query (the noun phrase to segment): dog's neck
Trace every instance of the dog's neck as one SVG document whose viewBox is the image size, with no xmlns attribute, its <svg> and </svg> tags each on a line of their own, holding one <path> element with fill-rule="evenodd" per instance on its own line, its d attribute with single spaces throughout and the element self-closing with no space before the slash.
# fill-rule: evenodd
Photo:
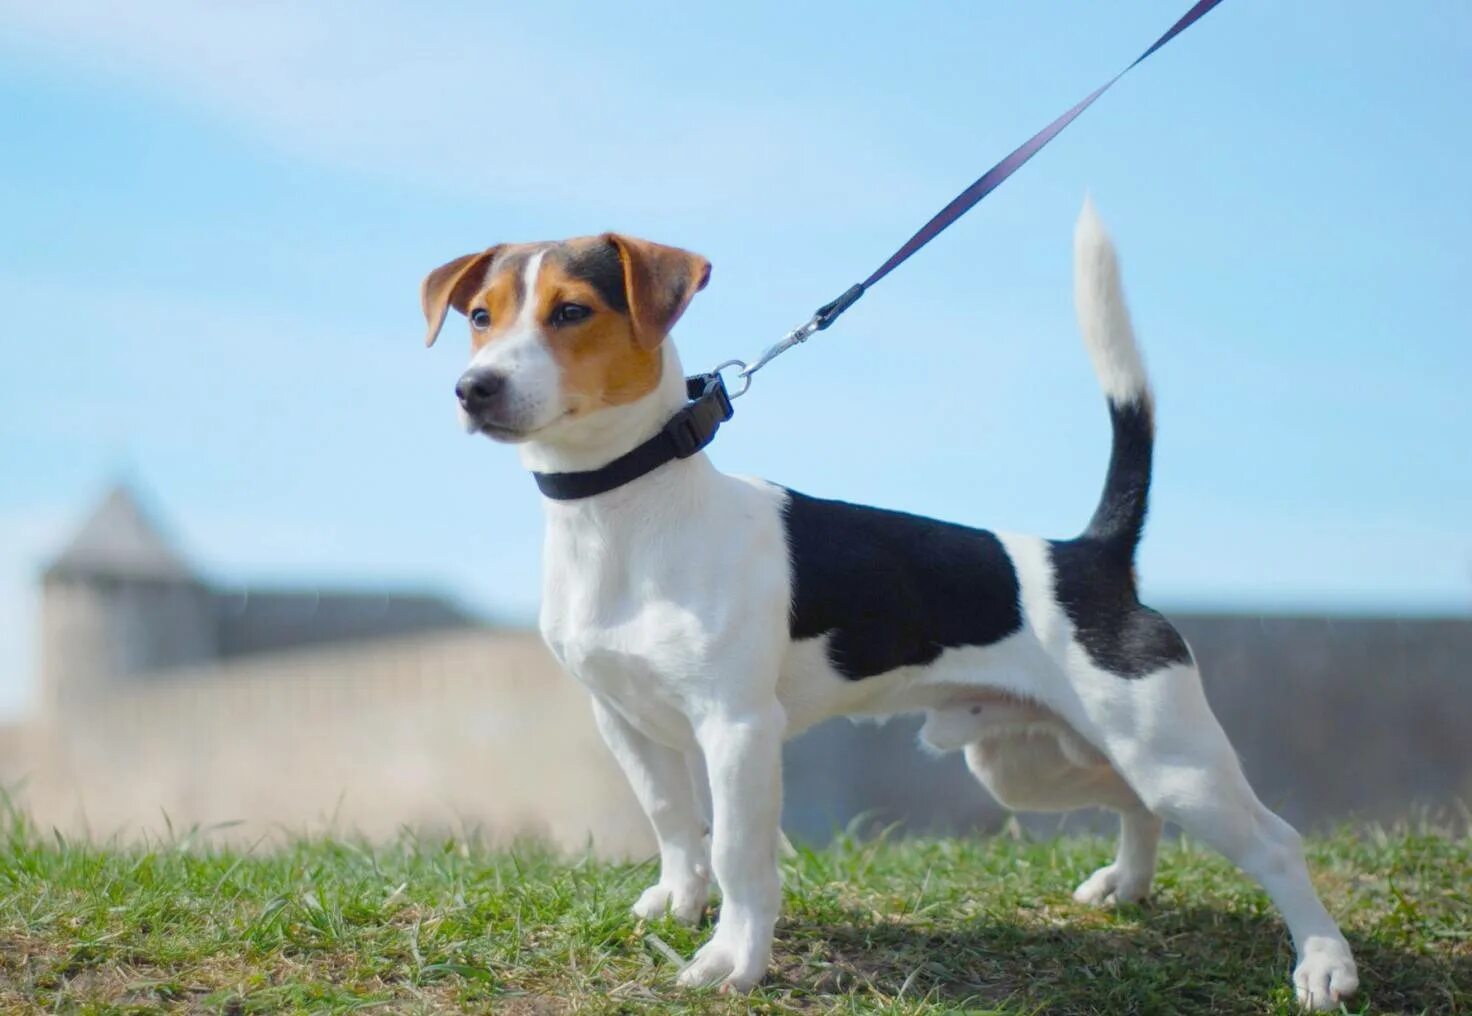
<svg viewBox="0 0 1472 1016">
<path fill-rule="evenodd" d="M 530 440 L 521 446 L 521 462 L 529 471 L 547 473 L 594 471 L 621 457 L 656 434 L 687 402 L 685 375 L 673 343 L 667 339 L 662 345 L 661 378 L 653 391 L 635 402 L 605 409 L 590 417 L 574 421 L 559 429 L 555 440 Z M 690 483 L 715 471 L 703 451 L 687 458 L 673 461 L 610 492 L 560 504 L 593 507 L 636 500 L 656 490 L 667 497 L 671 483 Z"/>
</svg>

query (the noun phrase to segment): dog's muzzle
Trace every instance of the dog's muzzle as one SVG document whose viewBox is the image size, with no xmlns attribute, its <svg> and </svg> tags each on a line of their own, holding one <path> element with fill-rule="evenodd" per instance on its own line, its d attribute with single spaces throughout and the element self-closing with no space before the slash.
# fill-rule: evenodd
<svg viewBox="0 0 1472 1016">
<path fill-rule="evenodd" d="M 478 420 L 483 418 L 495 405 L 506 386 L 506 379 L 504 375 L 490 370 L 469 370 L 461 376 L 455 387 L 455 393 L 462 407 L 468 415 Z"/>
<path fill-rule="evenodd" d="M 470 369 L 460 377 L 455 387 L 455 393 L 472 432 L 478 432 L 502 441 L 517 440 L 521 435 L 521 429 L 508 419 L 509 384 L 506 374 L 484 368 Z"/>
</svg>

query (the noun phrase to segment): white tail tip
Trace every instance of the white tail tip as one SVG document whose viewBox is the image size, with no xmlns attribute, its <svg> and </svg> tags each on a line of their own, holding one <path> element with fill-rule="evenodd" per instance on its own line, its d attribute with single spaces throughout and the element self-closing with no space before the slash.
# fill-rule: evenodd
<svg viewBox="0 0 1472 1016">
<path fill-rule="evenodd" d="M 1086 196 L 1075 228 L 1074 249 L 1075 275 L 1075 304 L 1081 332 L 1105 395 L 1112 402 L 1122 404 L 1133 402 L 1148 395 L 1148 381 L 1135 341 L 1121 286 L 1115 251 L 1090 198 Z"/>
</svg>

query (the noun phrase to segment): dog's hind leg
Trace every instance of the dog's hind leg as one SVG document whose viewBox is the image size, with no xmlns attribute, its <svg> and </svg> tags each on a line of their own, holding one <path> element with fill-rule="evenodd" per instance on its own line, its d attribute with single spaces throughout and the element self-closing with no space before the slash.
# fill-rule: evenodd
<svg viewBox="0 0 1472 1016">
<path fill-rule="evenodd" d="M 1034 728 L 985 737 L 966 746 L 965 757 L 969 769 L 994 797 L 1011 809 L 1034 811 L 1067 811 L 1085 807 L 1106 807 L 1119 813 L 1121 822 L 1119 842 L 1115 860 L 1090 875 L 1073 894 L 1078 901 L 1098 905 L 1141 902 L 1148 893 L 1153 879 L 1162 824 L 1102 755 L 1060 724 L 1056 730 Z"/>
<path fill-rule="evenodd" d="M 1291 826 L 1262 805 L 1247 782 L 1236 755 L 1208 705 L 1194 664 L 1174 664 L 1142 678 L 1124 679 L 1093 669 L 1077 683 L 1082 703 L 1111 761 L 1147 808 L 1217 850 L 1262 885 L 1282 914 L 1299 953 L 1293 980 L 1300 1005 L 1317 1010 L 1332 1009 L 1358 988 L 1357 970 L 1346 941 L 1317 896 L 1308 873 L 1299 836 Z"/>
<path fill-rule="evenodd" d="M 1138 802 L 1133 809 L 1120 809 L 1120 833 L 1115 861 L 1096 871 L 1077 887 L 1073 895 L 1078 902 L 1099 905 L 1114 903 L 1137 903 L 1148 895 L 1155 871 L 1158 845 L 1163 824 L 1161 820 Z"/>
</svg>

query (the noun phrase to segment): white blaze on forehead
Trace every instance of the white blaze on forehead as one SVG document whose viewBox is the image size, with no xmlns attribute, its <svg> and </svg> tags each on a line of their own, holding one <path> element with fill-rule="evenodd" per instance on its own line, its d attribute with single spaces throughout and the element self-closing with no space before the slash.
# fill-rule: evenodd
<svg viewBox="0 0 1472 1016">
<path fill-rule="evenodd" d="M 526 347 L 533 346 L 545 352 L 536 318 L 536 293 L 535 286 L 545 252 L 539 251 L 530 257 L 522 271 L 521 289 L 522 298 L 516 312 L 516 319 L 503 335 L 485 344 L 472 359 L 471 366 L 485 366 L 500 365 L 505 370 L 526 355 Z"/>
<path fill-rule="evenodd" d="M 523 329 L 536 332 L 536 284 L 545 251 L 539 251 L 530 257 L 523 273 L 522 303 L 518 313 L 518 317 L 514 327 L 519 331 Z"/>
<path fill-rule="evenodd" d="M 530 432 L 555 420 L 562 413 L 561 372 L 544 338 L 538 317 L 535 284 L 540 271 L 544 252 L 539 251 L 531 257 L 523 271 L 523 297 L 515 320 L 503 334 L 486 343 L 471 359 L 470 368 L 492 371 L 506 380 L 500 416 L 504 426 L 524 432 Z"/>
</svg>

